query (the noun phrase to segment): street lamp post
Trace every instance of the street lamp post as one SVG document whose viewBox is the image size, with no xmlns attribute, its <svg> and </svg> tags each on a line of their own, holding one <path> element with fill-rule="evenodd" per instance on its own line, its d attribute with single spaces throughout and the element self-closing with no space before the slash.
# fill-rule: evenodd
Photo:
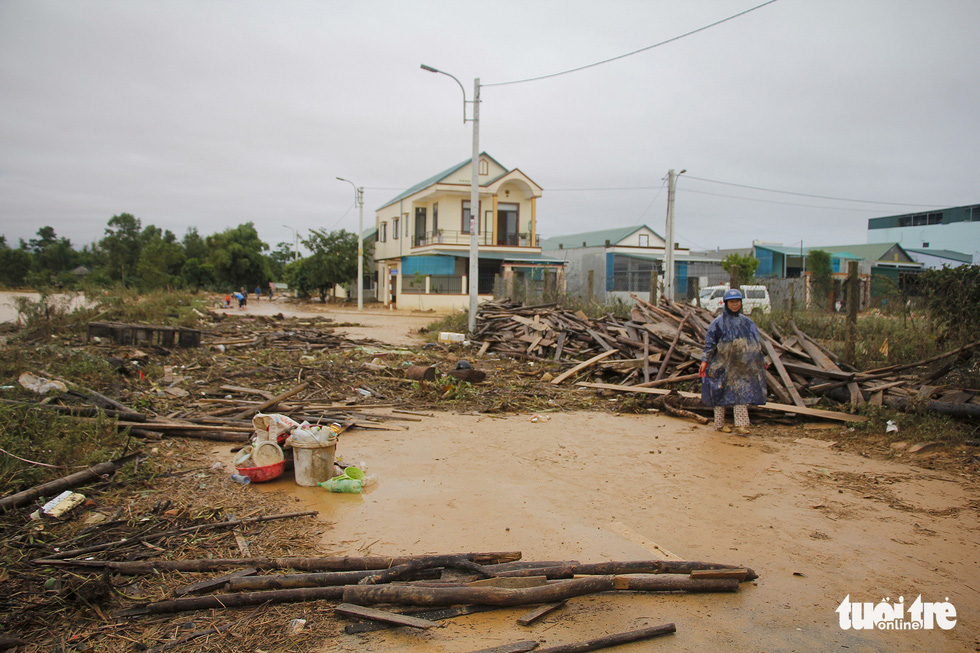
<svg viewBox="0 0 980 653">
<path fill-rule="evenodd" d="M 426 71 L 445 75 L 453 79 L 460 87 L 463 94 L 463 116 L 464 124 L 469 121 L 473 123 L 472 142 L 470 217 L 469 227 L 470 233 L 469 270 L 469 310 L 468 329 L 471 334 L 476 331 L 476 318 L 478 303 L 478 261 L 479 253 L 477 232 L 480 212 L 479 203 L 479 125 L 480 83 L 479 78 L 474 78 L 473 100 L 467 102 L 465 90 L 462 84 L 455 76 L 422 63 L 421 68 Z M 472 119 L 466 119 L 466 103 L 472 104 Z"/>
<path fill-rule="evenodd" d="M 671 301 L 675 300 L 674 291 L 674 202 L 677 178 L 686 172 L 686 168 L 676 175 L 674 169 L 668 170 L 668 197 L 666 222 L 665 279 L 664 286 L 666 295 Z"/>
<path fill-rule="evenodd" d="M 298 260 L 298 232 L 293 228 L 287 225 L 281 225 L 284 227 L 291 230 L 294 236 L 294 261 Z"/>
<path fill-rule="evenodd" d="M 356 186 L 352 181 L 343 178 L 337 177 L 337 179 L 349 183 L 354 187 L 355 193 L 355 202 L 359 207 L 358 240 L 357 263 L 357 275 L 358 279 L 357 283 L 358 309 L 360 312 L 363 308 L 363 257 L 364 253 L 363 248 L 363 214 L 364 200 L 363 196 L 364 188 Z"/>
</svg>

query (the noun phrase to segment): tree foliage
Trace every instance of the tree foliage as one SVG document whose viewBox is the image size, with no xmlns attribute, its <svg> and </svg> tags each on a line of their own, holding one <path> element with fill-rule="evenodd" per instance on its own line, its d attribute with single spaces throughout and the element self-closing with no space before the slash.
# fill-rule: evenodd
<svg viewBox="0 0 980 653">
<path fill-rule="evenodd" d="M 926 305 L 941 333 L 948 338 L 965 341 L 975 339 L 980 330 L 980 265 L 963 265 L 958 267 L 926 270 L 919 276 L 919 283 L 925 299 Z"/>
<path fill-rule="evenodd" d="M 216 283 L 225 287 L 250 289 L 258 285 L 266 285 L 269 280 L 268 262 L 262 252 L 268 249 L 268 245 L 261 241 L 252 221 L 207 237 L 205 241 L 208 249 L 208 262 L 213 266 Z"/>
<path fill-rule="evenodd" d="M 321 301 L 325 301 L 327 294 L 333 292 L 337 285 L 349 285 L 356 280 L 358 240 L 356 234 L 343 230 L 328 232 L 324 230 L 311 230 L 309 238 L 303 239 L 303 245 L 311 251 L 310 255 L 301 260 L 287 265 L 284 271 L 288 283 L 305 295 L 319 294 Z"/>
<path fill-rule="evenodd" d="M 730 284 L 732 288 L 737 288 L 743 283 L 752 278 L 759 264 L 759 260 L 749 255 L 742 255 L 734 252 L 727 255 L 722 259 L 721 266 L 730 276 Z"/>
<path fill-rule="evenodd" d="M 829 297 L 833 289 L 833 277 L 830 254 L 823 250 L 812 250 L 807 254 L 806 261 L 806 268 L 811 274 L 813 293 L 818 303 L 824 303 Z"/>
<path fill-rule="evenodd" d="M 141 221 L 130 213 L 123 213 L 114 216 L 109 220 L 105 231 L 105 235 L 99 243 L 100 248 L 105 256 L 107 270 L 111 279 L 127 283 L 127 277 L 135 276 L 137 266 L 143 246 L 142 229 Z"/>
</svg>

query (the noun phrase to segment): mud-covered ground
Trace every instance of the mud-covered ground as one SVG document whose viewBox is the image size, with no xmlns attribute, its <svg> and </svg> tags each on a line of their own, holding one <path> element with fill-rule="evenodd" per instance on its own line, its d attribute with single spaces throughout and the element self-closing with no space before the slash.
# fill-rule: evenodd
<svg viewBox="0 0 980 653">
<path fill-rule="evenodd" d="M 336 453 L 349 463 L 364 463 L 380 482 L 359 496 L 298 487 L 287 477 L 264 485 L 236 486 L 213 463 L 231 463 L 230 444 L 198 442 L 160 443 L 155 452 L 194 472 L 168 479 L 167 494 L 190 503 L 255 514 L 316 509 L 318 516 L 243 530 L 258 555 L 290 555 L 290 540 L 298 554 L 361 556 L 520 550 L 524 560 L 576 560 L 582 563 L 650 559 L 686 559 L 748 566 L 761 576 L 732 594 L 649 595 L 623 592 L 573 598 L 563 607 L 525 628 L 514 621 L 528 608 L 509 608 L 455 618 L 430 631 L 405 628 L 348 636 L 327 602 L 301 603 L 258 611 L 244 608 L 115 622 L 106 614 L 80 608 L 73 626 L 91 650 L 134 650 L 203 626 L 239 623 L 225 632 L 197 639 L 177 650 L 404 651 L 462 652 L 534 638 L 545 648 L 672 621 L 677 634 L 616 650 L 910 651 L 915 650 L 978 650 L 980 595 L 977 457 L 974 447 L 934 447 L 915 454 L 887 439 L 855 433 L 846 425 L 819 423 L 757 424 L 749 437 L 718 433 L 708 427 L 654 413 L 618 414 L 608 408 L 624 397 L 595 398 L 591 391 L 535 385 L 532 368 L 474 359 L 475 366 L 492 371 L 487 380 L 454 406 L 408 387 L 393 407 L 421 413 L 390 424 L 394 430 L 351 429 L 342 434 Z M 377 309 L 335 308 L 252 301 L 244 311 L 224 311 L 236 318 L 284 313 L 313 320 L 324 315 L 343 325 L 334 331 L 401 347 L 422 347 L 417 331 L 435 316 Z M 947 602 L 956 608 L 957 624 L 949 630 L 843 630 L 839 624 L 838 607 L 848 595 L 853 602 Z M 308 620 L 303 635 L 283 635 L 294 617 Z M 514 393 L 540 397 L 508 411 Z M 319 378 L 316 357 L 305 362 L 305 378 Z M 230 536 L 212 556 L 237 554 Z M 448 364 L 466 352 L 428 351 L 428 356 L 443 356 Z M 232 378 L 252 387 L 263 379 L 261 374 Z M 142 506 L 153 505 L 155 488 L 143 488 Z M 144 581 L 130 591 L 149 595 Z M 278 359 L 266 358 L 264 368 L 277 368 Z M 255 633 L 268 633 L 266 647 Z"/>
</svg>

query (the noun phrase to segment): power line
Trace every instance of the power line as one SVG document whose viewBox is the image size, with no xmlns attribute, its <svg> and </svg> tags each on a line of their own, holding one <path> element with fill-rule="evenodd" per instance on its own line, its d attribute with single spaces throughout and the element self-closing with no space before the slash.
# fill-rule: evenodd
<svg viewBox="0 0 980 653">
<path fill-rule="evenodd" d="M 505 82 L 481 84 L 482 87 L 502 86 L 542 80 L 580 71 L 615 61 L 671 43 L 729 21 L 773 3 L 778 0 L 770 0 L 756 6 L 710 24 L 685 33 L 631 52 L 568 70 L 530 78 Z"/>
<path fill-rule="evenodd" d="M 685 176 L 690 179 L 711 183 L 754 190 L 811 198 L 860 203 L 885 205 L 932 208 L 936 205 L 913 204 L 877 201 L 827 196 L 772 189 L 767 188 L 721 181 L 697 177 L 689 174 Z"/>
<path fill-rule="evenodd" d="M 861 212 L 868 213 L 875 213 L 880 212 L 872 209 L 848 208 L 816 205 L 761 199 L 730 195 L 693 190 L 689 188 L 684 188 L 684 194 L 689 193 L 729 198 L 754 202 L 801 207 L 839 211 Z"/>
</svg>

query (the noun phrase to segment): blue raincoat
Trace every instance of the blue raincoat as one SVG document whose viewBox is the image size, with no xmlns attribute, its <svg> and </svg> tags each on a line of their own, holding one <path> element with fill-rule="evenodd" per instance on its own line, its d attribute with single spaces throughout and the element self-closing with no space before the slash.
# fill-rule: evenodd
<svg viewBox="0 0 980 653">
<path fill-rule="evenodd" d="M 722 314 L 712 322 L 707 330 L 702 360 L 708 362 L 707 374 L 702 380 L 702 402 L 708 406 L 759 405 L 766 403 L 766 384 L 764 359 L 758 329 L 750 318 L 732 311 L 724 304 Z"/>
</svg>

